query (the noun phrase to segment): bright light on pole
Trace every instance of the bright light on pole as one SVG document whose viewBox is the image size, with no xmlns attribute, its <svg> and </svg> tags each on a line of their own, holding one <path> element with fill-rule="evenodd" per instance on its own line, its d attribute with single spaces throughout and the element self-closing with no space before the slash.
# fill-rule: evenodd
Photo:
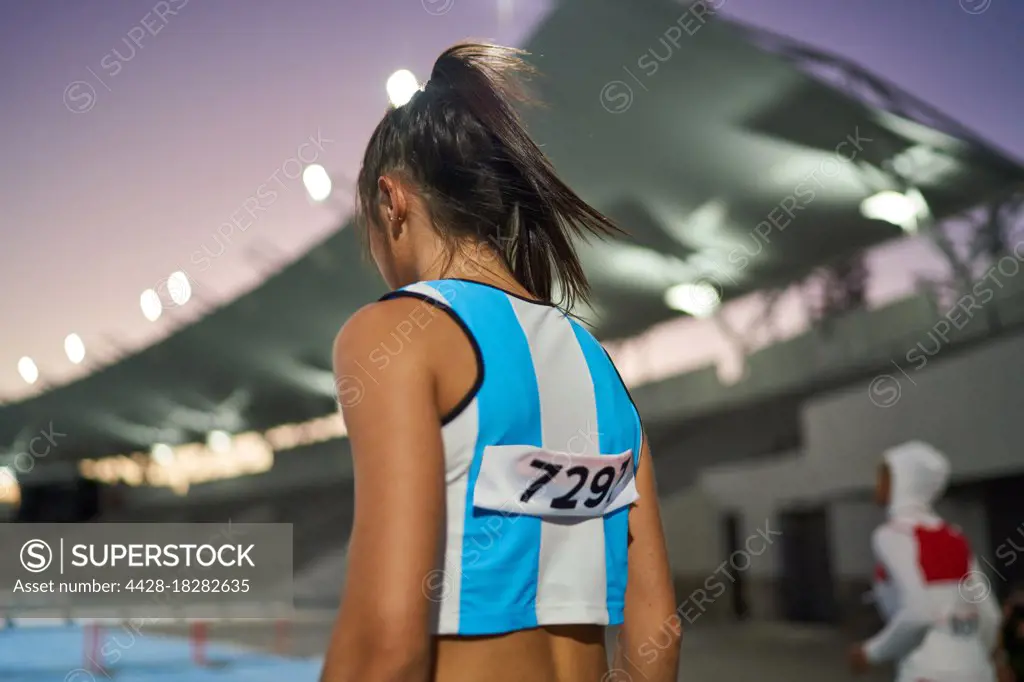
<svg viewBox="0 0 1024 682">
<path fill-rule="evenodd" d="M 168 465 L 174 461 L 174 452 L 170 445 L 162 443 L 157 443 L 152 446 L 151 455 L 154 461 L 161 465 Z"/>
<path fill-rule="evenodd" d="M 386 85 L 386 90 L 390 101 L 393 106 L 399 107 L 409 102 L 415 93 L 420 87 L 415 76 L 412 72 L 403 69 L 395 72 L 388 78 Z"/>
<path fill-rule="evenodd" d="M 721 302 L 720 295 L 714 287 L 706 283 L 700 282 L 696 283 L 685 283 L 673 286 L 665 292 L 665 303 L 671 308 L 698 317 L 706 317 L 710 315 L 717 309 Z"/>
<path fill-rule="evenodd" d="M 214 430 L 209 433 L 207 437 L 207 447 L 214 452 L 223 454 L 231 450 L 232 438 L 227 432 L 220 430 Z"/>
<path fill-rule="evenodd" d="M 330 177 L 326 170 L 322 165 L 316 164 L 311 164 L 305 168 L 302 174 L 302 181 L 309 196 L 314 202 L 321 202 L 325 200 L 330 196 L 332 189 L 332 182 Z"/>
<path fill-rule="evenodd" d="M 192 293 L 191 284 L 187 275 L 181 271 L 176 271 L 170 275 L 167 281 L 168 290 L 170 297 L 175 304 L 179 306 L 184 305 L 190 298 Z"/>
<path fill-rule="evenodd" d="M 927 215 L 928 206 L 920 192 L 916 190 L 912 190 L 906 193 L 891 191 L 882 191 L 866 198 L 860 203 L 860 212 L 865 218 L 885 221 L 899 227 L 909 233 L 917 232 L 919 215 Z"/>
<path fill-rule="evenodd" d="M 140 295 L 140 305 L 144 316 L 150 321 L 155 321 L 161 316 L 163 307 L 158 294 L 152 289 L 147 289 Z"/>
<path fill-rule="evenodd" d="M 37 380 L 39 376 L 39 372 L 35 362 L 29 357 L 25 356 L 20 359 L 17 366 L 21 377 L 27 384 L 34 384 Z"/>
<path fill-rule="evenodd" d="M 65 351 L 68 358 L 73 364 L 80 364 L 83 360 L 85 356 L 85 348 L 84 343 L 80 336 L 75 333 L 71 333 L 65 338 L 64 345 Z"/>
</svg>

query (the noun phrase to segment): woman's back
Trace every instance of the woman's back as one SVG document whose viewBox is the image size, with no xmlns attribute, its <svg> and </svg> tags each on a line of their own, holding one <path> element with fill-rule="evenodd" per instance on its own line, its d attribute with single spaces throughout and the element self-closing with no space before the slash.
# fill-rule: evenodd
<svg viewBox="0 0 1024 682">
<path fill-rule="evenodd" d="M 608 356 L 590 334 L 557 307 L 533 301 L 476 281 L 443 280 L 404 287 L 385 298 L 412 297 L 445 311 L 451 318 L 424 329 L 426 335 L 457 325 L 466 338 L 441 344 L 444 349 L 442 384 L 451 383 L 455 395 L 470 374 L 474 382 L 442 419 L 445 466 L 446 514 L 443 561 L 428 582 L 437 610 L 436 635 L 492 635 L 545 625 L 621 623 L 627 573 L 628 505 L 637 498 L 633 476 L 642 440 L 638 415 Z M 451 360 L 450 350 L 469 344 L 475 357 L 470 368 Z"/>
<path fill-rule="evenodd" d="M 604 627 L 593 625 L 564 625 L 524 630 L 499 636 L 469 637 L 441 637 L 436 640 L 434 652 L 434 680 L 441 682 L 519 682 L 526 679 L 532 682 L 600 682 L 607 679 L 608 665 Z"/>
</svg>

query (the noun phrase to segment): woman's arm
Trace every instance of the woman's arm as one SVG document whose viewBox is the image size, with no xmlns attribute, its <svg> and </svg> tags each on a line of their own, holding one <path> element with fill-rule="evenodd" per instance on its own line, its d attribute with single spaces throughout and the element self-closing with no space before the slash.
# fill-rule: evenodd
<svg viewBox="0 0 1024 682">
<path fill-rule="evenodd" d="M 345 326 L 335 342 L 334 357 L 339 393 L 352 450 L 355 482 L 355 517 L 348 555 L 348 567 L 341 607 L 325 659 L 321 682 L 373 681 L 386 682 L 426 682 L 430 667 L 430 603 L 424 591 L 424 579 L 437 565 L 444 506 L 444 477 L 443 450 L 434 383 L 425 341 L 413 339 L 379 371 L 369 357 L 402 321 L 407 319 L 419 302 L 407 298 L 375 303 L 359 311 Z"/>
<path fill-rule="evenodd" d="M 636 476 L 636 485 L 640 497 L 629 512 L 628 576 L 625 597 L 624 617 L 613 667 L 626 672 L 632 679 L 650 682 L 676 682 L 682 627 L 678 614 L 674 588 L 660 515 L 652 461 L 645 436 Z"/>
<path fill-rule="evenodd" d="M 930 603 L 919 565 L 917 542 L 910 533 L 884 524 L 874 532 L 872 540 L 875 556 L 882 563 L 896 587 L 900 606 L 882 630 L 863 644 L 862 651 L 866 663 L 877 664 L 901 658 L 919 645 L 934 620 Z"/>
</svg>

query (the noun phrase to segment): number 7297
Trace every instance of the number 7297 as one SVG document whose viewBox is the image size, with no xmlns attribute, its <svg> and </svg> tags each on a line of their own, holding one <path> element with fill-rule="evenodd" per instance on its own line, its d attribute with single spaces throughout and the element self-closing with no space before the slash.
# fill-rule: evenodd
<svg viewBox="0 0 1024 682">
<path fill-rule="evenodd" d="M 618 472 L 614 466 L 606 466 L 596 470 L 582 465 L 573 466 L 565 471 L 565 476 L 577 479 L 574 485 L 565 495 L 551 498 L 550 505 L 552 509 L 567 510 L 576 509 L 579 501 L 577 497 L 583 487 L 589 482 L 590 496 L 583 500 L 584 507 L 591 509 L 598 507 L 604 502 L 615 486 L 627 473 L 632 460 L 628 459 L 619 466 Z M 556 464 L 539 459 L 535 459 L 530 462 L 530 466 L 543 471 L 520 496 L 520 502 L 527 503 L 563 470 L 564 465 Z"/>
</svg>

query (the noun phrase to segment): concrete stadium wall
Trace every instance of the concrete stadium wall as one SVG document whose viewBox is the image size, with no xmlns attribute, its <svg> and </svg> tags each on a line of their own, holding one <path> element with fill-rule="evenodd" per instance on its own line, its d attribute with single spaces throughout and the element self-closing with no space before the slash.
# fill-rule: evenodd
<svg viewBox="0 0 1024 682">
<path fill-rule="evenodd" d="M 776 516 L 779 507 L 787 498 L 787 490 L 793 494 L 801 487 L 799 453 L 788 453 L 750 464 L 734 464 L 704 469 L 689 484 L 673 489 L 672 481 L 663 482 L 664 469 L 659 469 L 659 487 L 672 490 L 661 497 L 663 523 L 678 599 L 689 604 L 690 611 L 709 621 L 733 619 L 731 604 L 736 587 L 735 577 L 741 574 L 750 615 L 756 619 L 772 619 L 778 616 L 777 597 L 781 546 L 777 541 L 778 526 Z M 733 513 L 739 520 L 738 539 L 739 553 L 729 555 L 725 534 L 725 517 Z"/>
<path fill-rule="evenodd" d="M 711 498 L 698 486 L 692 486 L 664 498 L 661 502 L 662 521 L 665 532 L 670 562 L 676 574 L 688 577 L 704 577 L 712 573 L 721 562 L 725 552 L 720 519 L 721 511 Z"/>
<path fill-rule="evenodd" d="M 885 518 L 884 511 L 877 507 L 870 498 L 865 497 L 861 499 L 847 499 L 835 501 L 829 504 L 829 522 L 832 565 L 836 578 L 842 581 L 870 579 L 873 573 L 874 561 L 870 544 L 871 533 Z"/>
<path fill-rule="evenodd" d="M 721 509 L 730 511 L 740 517 L 739 543 L 742 548 L 749 541 L 752 552 L 762 553 L 742 559 L 750 565 L 744 572 L 745 591 L 751 617 L 755 619 L 776 619 L 781 617 L 781 605 L 779 600 L 782 559 L 782 545 L 779 539 L 779 511 L 795 501 L 811 501 L 805 494 L 809 487 L 801 451 L 791 451 L 770 456 L 755 462 L 731 464 L 707 469 L 700 475 L 699 484 Z M 733 563 L 742 568 L 742 564 L 734 559 Z M 764 542 L 766 536 L 771 542 Z"/>
<path fill-rule="evenodd" d="M 721 525 L 721 510 L 709 496 L 697 485 L 691 485 L 661 497 L 662 520 L 677 599 L 688 620 L 696 621 L 698 617 L 709 623 L 730 619 L 729 594 L 716 587 L 710 594 L 705 586 L 721 584 L 715 577 L 716 571 L 722 562 L 725 551 Z M 689 605 L 696 601 L 701 601 L 699 609 Z M 695 597 L 707 593 L 705 598 Z"/>
<path fill-rule="evenodd" d="M 832 494 L 869 487 L 880 453 L 887 448 L 914 438 L 929 441 L 949 456 L 955 482 L 1003 476 L 1024 471 L 1024 447 L 1022 443 L 1019 412 L 1024 402 L 1024 335 L 996 340 L 970 351 L 943 359 L 941 351 L 917 370 L 900 358 L 905 375 L 896 366 L 871 382 L 808 400 L 802 415 L 805 448 L 812 467 L 817 470 L 823 492 Z M 925 348 L 935 349 L 934 341 L 926 335 L 919 340 Z M 917 345 L 907 345 L 902 355 L 918 350 Z"/>
</svg>

